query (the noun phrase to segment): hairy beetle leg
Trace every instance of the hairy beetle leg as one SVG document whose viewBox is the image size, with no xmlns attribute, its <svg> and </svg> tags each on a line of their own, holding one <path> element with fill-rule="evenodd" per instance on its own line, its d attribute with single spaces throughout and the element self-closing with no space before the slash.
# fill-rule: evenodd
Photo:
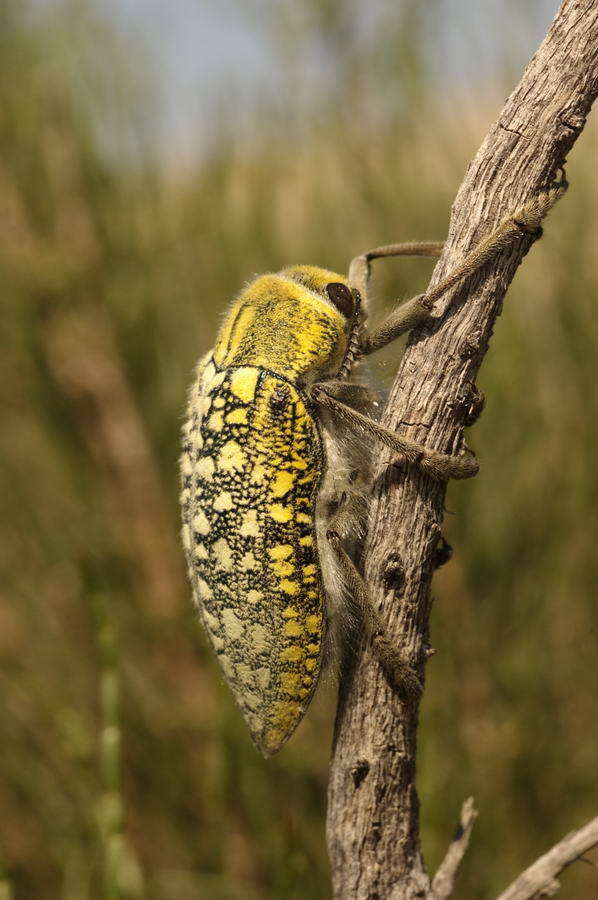
<svg viewBox="0 0 598 900">
<path fill-rule="evenodd" d="M 406 661 L 401 653 L 389 639 L 384 625 L 370 598 L 366 585 L 361 575 L 343 547 L 339 531 L 331 527 L 326 531 L 326 538 L 342 571 L 348 590 L 361 611 L 366 632 L 370 636 L 372 649 L 388 679 L 403 701 L 412 702 L 418 699 L 423 689 L 421 682 L 415 669 Z M 342 507 L 329 523 L 342 530 Z"/>
<path fill-rule="evenodd" d="M 409 463 L 417 465 L 421 470 L 432 477 L 440 480 L 457 479 L 464 479 L 475 476 L 479 469 L 479 464 L 472 453 L 461 456 L 453 456 L 439 452 L 403 438 L 394 432 L 336 399 L 326 389 L 325 384 L 315 383 L 310 390 L 311 399 L 328 410 L 341 419 L 350 427 L 357 431 L 362 430 L 401 455 Z"/>
<path fill-rule="evenodd" d="M 360 355 L 367 355 L 385 346 L 402 334 L 429 318 L 435 302 L 453 286 L 477 272 L 500 252 L 509 249 L 517 239 L 524 235 L 534 242 L 543 236 L 541 221 L 568 188 L 565 170 L 561 167 L 559 181 L 552 184 L 549 189 L 535 197 L 501 222 L 495 229 L 466 255 L 461 264 L 426 294 L 414 297 L 391 312 L 385 320 L 370 334 L 364 321 L 359 351 Z M 410 243 L 391 244 L 375 248 L 353 259 L 349 268 L 349 283 L 352 289 L 358 290 L 362 300 L 365 316 L 367 316 L 369 282 L 371 273 L 371 262 L 376 259 L 398 256 L 418 256 L 439 257 L 445 245 L 441 242 L 408 242 Z"/>
<path fill-rule="evenodd" d="M 374 248 L 354 258 L 350 264 L 348 278 L 350 285 L 359 291 L 363 299 L 367 301 L 367 294 L 372 261 L 376 259 L 403 256 L 439 257 L 444 246 L 444 242 L 413 241 L 408 242 L 389 244 Z"/>
<path fill-rule="evenodd" d="M 359 355 L 364 356 L 374 352 L 390 343 L 403 334 L 430 318 L 431 305 L 427 303 L 425 295 L 418 295 L 392 310 L 382 323 L 370 332 L 365 321 L 362 326 Z M 371 269 L 371 262 L 376 259 L 401 256 L 438 257 L 442 251 L 444 244 L 440 242 L 407 242 L 398 244 L 390 244 L 375 248 L 353 259 L 350 265 L 348 279 L 352 288 L 359 291 L 365 316 L 367 318 L 369 284 Z"/>
</svg>

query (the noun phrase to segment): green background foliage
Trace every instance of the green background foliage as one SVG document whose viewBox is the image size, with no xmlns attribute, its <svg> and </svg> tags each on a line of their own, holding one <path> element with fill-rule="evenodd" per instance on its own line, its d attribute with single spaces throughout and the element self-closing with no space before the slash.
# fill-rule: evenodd
<svg viewBox="0 0 598 900">
<path fill-rule="evenodd" d="M 256 22 L 289 51 L 280 101 L 256 97 L 250 127 L 237 128 L 235 99 L 215 110 L 207 150 L 180 166 L 148 151 L 145 132 L 153 106 L 140 61 L 90 5 L 69 4 L 44 16 L 18 0 L 0 6 L 0 264 L 2 275 L 0 386 L 5 417 L 0 434 L 1 512 L 0 575 L 6 597 L 0 611 L 0 675 L 3 699 L 0 786 L 0 896 L 28 900 L 116 898 L 159 900 L 313 899 L 329 897 L 324 828 L 327 767 L 334 712 L 334 685 L 327 682 L 287 749 L 268 762 L 256 754 L 195 619 L 178 542 L 178 432 L 192 364 L 211 344 L 223 305 L 253 274 L 303 260 L 342 271 L 355 253 L 388 240 L 442 238 L 456 186 L 515 74 L 477 89 L 477 103 L 446 108 L 428 71 L 430 24 L 415 4 L 388 4 L 381 34 L 363 47 L 347 2 L 306 3 L 302 22 L 293 21 L 293 4 L 281 4 L 275 18 L 256 5 Z M 489 898 L 556 839 L 596 813 L 598 508 L 596 367 L 598 357 L 596 128 L 591 122 L 567 164 L 571 187 L 515 278 L 480 378 L 487 409 L 468 437 L 483 465 L 477 480 L 449 488 L 446 530 L 455 558 L 436 576 L 432 636 L 435 648 L 422 709 L 418 776 L 424 847 L 431 868 L 439 862 L 464 797 L 473 793 L 481 813 L 461 876 L 460 898 Z M 379 263 L 376 310 L 426 284 L 425 262 Z M 293 109 L 287 101 L 301 78 L 301 53 L 317 39 L 329 69 L 319 91 Z M 580 862 L 564 876 L 563 898 L 591 897 L 598 888 L 597 874 Z M 381 384 L 389 384 L 399 351 L 395 346 L 377 364 Z"/>
</svg>

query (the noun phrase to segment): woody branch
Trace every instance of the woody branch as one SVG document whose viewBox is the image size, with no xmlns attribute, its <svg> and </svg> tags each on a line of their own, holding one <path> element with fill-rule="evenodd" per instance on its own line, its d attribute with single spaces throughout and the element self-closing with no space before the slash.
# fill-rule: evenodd
<svg viewBox="0 0 598 900">
<path fill-rule="evenodd" d="M 401 704 L 365 646 L 353 672 L 341 683 L 329 788 L 328 839 L 335 899 L 354 900 L 377 897 L 392 900 L 451 897 L 457 867 L 473 821 L 473 807 L 463 813 L 467 820 L 436 878 L 430 881 L 421 852 L 415 770 L 418 706 Z M 549 31 L 471 163 L 454 202 L 447 244 L 430 281 L 429 291 L 460 264 L 467 253 L 505 218 L 554 183 L 557 173 L 581 132 L 598 89 L 598 7 L 595 0 L 564 0 Z M 469 398 L 510 281 L 531 244 L 532 238 L 524 234 L 473 277 L 451 290 L 435 304 L 435 321 L 418 329 L 409 342 L 382 423 L 413 440 L 446 453 L 460 452 L 470 408 Z M 435 548 L 440 537 L 445 487 L 412 467 L 396 470 L 387 454 L 380 462 L 373 498 L 368 538 L 364 550 L 364 567 L 369 588 L 393 638 L 423 673 L 431 607 L 430 592 Z M 402 421 L 427 424 L 404 427 Z M 503 897 L 534 896 L 506 893 Z"/>
</svg>

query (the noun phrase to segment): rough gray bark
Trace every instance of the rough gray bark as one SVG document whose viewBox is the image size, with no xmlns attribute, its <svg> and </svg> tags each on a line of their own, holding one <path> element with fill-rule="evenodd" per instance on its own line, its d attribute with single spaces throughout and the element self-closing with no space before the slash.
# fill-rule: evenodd
<svg viewBox="0 0 598 900">
<path fill-rule="evenodd" d="M 496 900 L 533 900 L 537 897 L 551 897 L 559 890 L 560 885 L 556 878 L 566 867 L 578 859 L 586 852 L 598 844 L 598 816 L 580 829 L 565 836 L 562 840 L 527 869 L 499 896 Z"/>
<path fill-rule="evenodd" d="M 340 688 L 329 792 L 328 837 L 335 898 L 346 900 L 406 900 L 410 898 L 450 896 L 445 883 L 442 894 L 436 893 L 424 866 L 419 838 L 419 804 L 415 784 L 417 705 L 405 707 L 391 690 L 366 648 Z M 598 3 L 594 0 L 564 0 L 547 35 L 470 166 L 454 203 L 447 245 L 430 281 L 431 289 L 463 260 L 465 254 L 507 216 L 550 185 L 581 131 L 598 89 Z M 524 235 L 511 248 L 440 300 L 435 307 L 436 321 L 412 334 L 382 421 L 411 439 L 445 452 L 459 452 L 463 445 L 463 429 L 472 412 L 473 386 L 510 281 L 532 241 Z M 364 557 L 366 580 L 392 637 L 423 670 L 431 606 L 430 593 L 434 552 L 440 533 L 446 487 L 413 470 L 389 467 L 390 457 L 386 452 L 379 467 Z M 406 427 L 402 422 L 425 423 Z"/>
</svg>

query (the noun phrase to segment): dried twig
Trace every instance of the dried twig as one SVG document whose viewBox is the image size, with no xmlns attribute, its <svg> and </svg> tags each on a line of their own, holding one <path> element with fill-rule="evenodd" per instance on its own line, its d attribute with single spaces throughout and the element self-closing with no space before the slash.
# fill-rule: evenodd
<svg viewBox="0 0 598 900">
<path fill-rule="evenodd" d="M 478 814 L 474 806 L 473 797 L 469 797 L 463 804 L 460 817 L 460 822 L 453 840 L 433 879 L 431 887 L 431 897 L 435 900 L 449 900 L 453 893 L 457 872 L 468 846 L 472 829 Z"/>
<path fill-rule="evenodd" d="M 499 896 L 496 900 L 533 900 L 537 898 L 553 896 L 561 887 L 556 877 L 568 866 L 577 860 L 587 851 L 598 845 L 598 816 L 578 830 L 570 833 L 557 844 L 528 868 Z"/>
</svg>

